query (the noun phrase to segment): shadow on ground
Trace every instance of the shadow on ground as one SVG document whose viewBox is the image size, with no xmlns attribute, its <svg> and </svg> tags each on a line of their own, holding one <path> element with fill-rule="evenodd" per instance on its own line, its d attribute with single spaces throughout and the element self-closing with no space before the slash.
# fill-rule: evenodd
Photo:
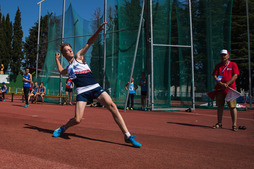
<svg viewBox="0 0 254 169">
<path fill-rule="evenodd" d="M 199 127 L 212 129 L 212 127 L 211 126 L 207 126 L 194 124 L 183 123 L 173 122 L 168 122 L 166 123 L 173 124 L 180 125 L 194 127 Z"/>
<path fill-rule="evenodd" d="M 70 139 L 70 137 L 75 137 L 84 139 L 89 140 L 100 142 L 114 144 L 120 145 L 124 146 L 133 147 L 133 146 L 127 144 L 123 144 L 109 141 L 97 139 L 81 136 L 74 133 L 64 133 L 62 134 L 58 137 L 65 139 Z M 35 126 L 27 124 L 26 123 L 24 128 L 28 129 L 37 130 L 37 131 L 47 133 L 52 135 L 54 131 L 55 130 L 53 130 L 42 128 Z"/>
</svg>

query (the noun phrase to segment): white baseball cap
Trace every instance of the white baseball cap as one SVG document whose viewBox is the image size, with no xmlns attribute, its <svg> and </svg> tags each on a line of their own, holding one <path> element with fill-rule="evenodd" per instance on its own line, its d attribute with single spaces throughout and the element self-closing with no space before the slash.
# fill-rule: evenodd
<svg viewBox="0 0 254 169">
<path fill-rule="evenodd" d="M 225 49 L 224 49 L 220 51 L 220 54 L 229 54 L 229 52 Z"/>
</svg>

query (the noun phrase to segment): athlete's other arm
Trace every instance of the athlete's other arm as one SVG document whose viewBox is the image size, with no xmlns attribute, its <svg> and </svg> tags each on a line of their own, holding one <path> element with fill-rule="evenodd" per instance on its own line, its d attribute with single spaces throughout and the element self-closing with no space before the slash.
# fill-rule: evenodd
<svg viewBox="0 0 254 169">
<path fill-rule="evenodd" d="M 67 86 L 67 83 L 68 79 L 66 79 L 66 81 L 65 85 Z"/>
<path fill-rule="evenodd" d="M 82 49 L 77 52 L 75 56 L 76 60 L 82 61 L 84 64 L 86 61 L 84 56 L 86 52 L 87 52 L 90 47 L 95 41 L 101 31 L 104 30 L 104 25 L 108 23 L 107 22 L 103 22 L 105 23 L 101 24 L 97 31 L 90 37 L 87 43 Z"/>
<path fill-rule="evenodd" d="M 24 76 L 23 74 L 23 82 L 27 82 L 31 83 L 32 81 L 32 75 L 30 73 L 29 77 L 30 75 L 30 80 L 25 79 Z"/>
<path fill-rule="evenodd" d="M 129 83 L 128 81 L 126 85 L 125 84 L 125 89 L 128 90 L 127 85 L 128 87 Z"/>
<path fill-rule="evenodd" d="M 32 75 L 30 73 L 30 80 L 28 82 L 32 83 Z"/>
<path fill-rule="evenodd" d="M 57 67 L 60 74 L 67 74 L 68 73 L 67 69 L 64 69 L 60 63 L 59 59 L 61 55 L 59 55 L 61 54 L 57 52 L 55 56 L 56 58 L 55 57 L 56 61 Z"/>
<path fill-rule="evenodd" d="M 46 92 L 46 87 L 44 86 L 43 85 L 44 91 L 42 94 L 45 94 Z"/>
<path fill-rule="evenodd" d="M 135 91 L 136 90 L 138 89 L 138 85 L 134 83 L 135 87 Z"/>
</svg>

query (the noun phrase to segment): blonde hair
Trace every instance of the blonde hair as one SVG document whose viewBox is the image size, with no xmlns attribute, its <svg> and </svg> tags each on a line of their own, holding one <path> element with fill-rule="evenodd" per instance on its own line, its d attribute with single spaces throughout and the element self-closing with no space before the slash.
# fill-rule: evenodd
<svg viewBox="0 0 254 169">
<path fill-rule="evenodd" d="M 62 53 L 65 46 L 68 46 L 72 48 L 72 46 L 68 43 L 62 43 L 59 47 L 59 48 L 61 52 Z"/>
</svg>

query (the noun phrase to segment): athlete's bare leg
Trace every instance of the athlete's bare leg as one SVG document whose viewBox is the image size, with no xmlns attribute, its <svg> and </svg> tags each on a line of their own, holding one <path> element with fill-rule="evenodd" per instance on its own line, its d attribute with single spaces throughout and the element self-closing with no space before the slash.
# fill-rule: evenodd
<svg viewBox="0 0 254 169">
<path fill-rule="evenodd" d="M 69 103 L 72 104 L 72 92 L 69 92 Z"/>
<path fill-rule="evenodd" d="M 79 101 L 76 103 L 75 110 L 75 117 L 69 120 L 65 125 L 65 129 L 69 129 L 68 128 L 78 124 L 81 122 L 84 114 L 84 112 L 87 102 Z"/>
<path fill-rule="evenodd" d="M 112 100 L 110 96 L 105 92 L 103 92 L 97 99 L 100 103 L 106 107 L 112 114 L 113 117 L 115 121 L 121 130 L 123 134 L 127 133 L 129 132 L 123 119 L 119 111 L 118 110 L 117 106 L 115 104 Z"/>
<path fill-rule="evenodd" d="M 42 101 L 43 104 L 44 102 L 44 94 L 42 93 L 40 94 Z"/>
</svg>

